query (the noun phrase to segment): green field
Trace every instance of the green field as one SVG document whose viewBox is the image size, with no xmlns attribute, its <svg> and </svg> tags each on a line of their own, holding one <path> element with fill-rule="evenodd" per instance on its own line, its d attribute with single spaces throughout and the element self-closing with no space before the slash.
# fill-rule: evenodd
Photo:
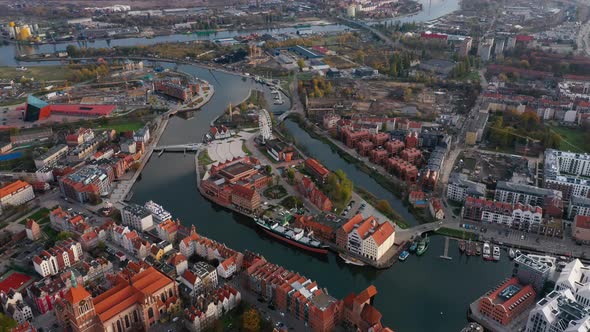
<svg viewBox="0 0 590 332">
<path fill-rule="evenodd" d="M 28 67 L 27 71 L 16 70 L 16 67 L 12 67 L 0 66 L 0 79 L 13 79 L 18 78 L 24 76 L 27 78 L 33 78 L 38 81 L 65 80 L 67 76 L 70 72 L 70 70 L 63 66 L 48 66 Z"/>
<path fill-rule="evenodd" d="M 133 122 L 128 122 L 116 124 L 108 124 L 97 127 L 97 129 L 112 129 L 116 131 L 117 133 L 131 131 L 136 131 L 143 127 L 144 125 L 142 122 L 138 121 L 131 121 Z"/>
<path fill-rule="evenodd" d="M 583 129 L 577 128 L 560 127 L 556 126 L 551 126 L 551 130 L 561 136 L 562 140 L 559 147 L 561 150 L 577 152 L 590 152 L 590 144 L 587 143 L 587 141 L 590 136 Z"/>
</svg>

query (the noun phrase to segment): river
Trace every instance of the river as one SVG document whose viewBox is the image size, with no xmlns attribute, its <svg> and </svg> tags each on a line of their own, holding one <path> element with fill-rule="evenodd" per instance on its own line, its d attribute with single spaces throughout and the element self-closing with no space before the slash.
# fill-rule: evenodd
<svg viewBox="0 0 590 332">
<path fill-rule="evenodd" d="M 379 292 L 375 303 L 383 316 L 383 322 L 398 331 L 457 331 L 466 323 L 465 314 L 468 303 L 484 293 L 510 274 L 512 265 L 505 256 L 499 263 L 487 263 L 478 258 L 469 258 L 459 255 L 456 242 L 452 242 L 449 255 L 453 257 L 451 261 L 439 259 L 443 252 L 444 241 L 442 237 L 433 236 L 429 251 L 422 257 L 411 256 L 406 262 L 396 264 L 390 269 L 381 271 L 345 265 L 333 254 L 323 257 L 316 257 L 292 248 L 269 238 L 257 230 L 249 219 L 220 208 L 200 196 L 195 187 L 194 158 L 190 155 L 168 153 L 158 157 L 154 155 L 143 171 L 142 180 L 133 187 L 133 201 L 140 203 L 153 200 L 163 205 L 186 225 L 194 224 L 198 232 L 224 243 L 237 250 L 252 250 L 260 253 L 273 262 L 299 272 L 317 281 L 333 295 L 341 299 L 352 291 L 359 292 L 371 284 L 375 285 Z M 237 75 L 215 72 L 214 78 L 210 71 L 192 66 L 181 66 L 178 68 L 215 84 L 216 92 L 211 101 L 190 120 L 173 118 L 162 138 L 162 144 L 169 144 L 199 141 L 209 124 L 229 102 L 237 103 L 247 96 L 249 89 L 256 86 L 252 80 L 244 80 Z M 307 151 L 331 169 L 343 169 L 356 185 L 364 187 L 378 196 L 388 199 L 405 218 L 412 220 L 410 216 L 393 195 L 364 173 L 344 161 L 325 144 L 312 138 L 293 122 L 288 120 L 285 127 Z"/>
<path fill-rule="evenodd" d="M 10 44 L 0 46 L 0 66 L 11 66 L 22 65 L 29 66 L 38 65 L 42 63 L 26 62 L 21 63 L 15 60 L 15 56 L 20 55 L 28 55 L 64 51 L 68 45 L 84 46 L 95 48 L 107 48 L 117 46 L 126 46 L 149 45 L 166 42 L 185 42 L 197 40 L 212 40 L 220 38 L 227 38 L 254 33 L 261 34 L 295 34 L 298 28 L 290 27 L 291 28 L 268 29 L 264 29 L 244 31 L 221 31 L 206 35 L 190 34 L 178 34 L 162 36 L 157 36 L 151 39 L 143 38 L 130 38 L 114 39 L 109 41 L 105 40 L 98 40 L 84 44 L 75 41 L 67 42 L 61 42 L 54 44 L 30 45 Z M 402 17 L 370 22 L 370 24 L 380 23 L 385 21 L 406 23 L 415 22 L 422 22 L 434 19 L 460 9 L 460 0 L 418 0 L 423 6 L 423 10 L 416 14 Z M 317 33 L 342 31 L 350 29 L 348 26 L 337 24 L 312 26 L 312 30 Z"/>
</svg>

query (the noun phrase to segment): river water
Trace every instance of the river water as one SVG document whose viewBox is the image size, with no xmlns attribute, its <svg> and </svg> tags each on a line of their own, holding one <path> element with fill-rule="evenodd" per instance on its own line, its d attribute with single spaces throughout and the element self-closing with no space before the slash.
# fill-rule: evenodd
<svg viewBox="0 0 590 332">
<path fill-rule="evenodd" d="M 487 263 L 478 258 L 469 258 L 459 255 L 456 242 L 452 242 L 449 254 L 454 259 L 450 261 L 441 259 L 445 239 L 433 236 L 429 251 L 422 257 L 411 256 L 406 262 L 396 264 L 390 269 L 381 271 L 345 265 L 333 254 L 323 257 L 313 256 L 277 242 L 257 230 L 249 219 L 218 207 L 205 199 L 197 192 L 193 155 L 168 153 L 158 157 L 154 155 L 142 173 L 142 180 L 133 187 L 133 201 L 140 203 L 153 200 L 163 205 L 186 225 L 194 224 L 198 232 L 224 243 L 237 250 L 252 250 L 260 253 L 273 262 L 299 272 L 317 281 L 333 295 L 341 299 L 352 291 L 359 292 L 373 283 L 379 291 L 376 300 L 376 305 L 383 315 L 383 321 L 397 331 L 458 331 L 466 322 L 465 316 L 467 305 L 510 274 L 512 265 L 505 257 L 499 263 Z M 198 142 L 213 120 L 229 102 L 236 104 L 247 96 L 249 89 L 257 86 L 251 79 L 245 80 L 236 75 L 216 72 L 213 77 L 210 71 L 192 66 L 182 66 L 178 68 L 215 84 L 216 93 L 209 103 L 189 121 L 173 117 L 162 138 L 162 144 Z M 413 220 L 397 199 L 366 174 L 345 162 L 325 144 L 312 138 L 292 121 L 287 120 L 286 128 L 307 151 L 331 169 L 343 169 L 356 185 L 366 188 L 379 197 L 388 199 L 394 208 L 408 220 Z M 273 112 L 279 112 L 290 106 L 282 105 Z"/>
</svg>

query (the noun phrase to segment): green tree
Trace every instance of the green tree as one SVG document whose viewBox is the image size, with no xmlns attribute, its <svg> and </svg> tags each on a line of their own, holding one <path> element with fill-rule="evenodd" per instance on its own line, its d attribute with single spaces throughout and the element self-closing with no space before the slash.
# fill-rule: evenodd
<svg viewBox="0 0 590 332">
<path fill-rule="evenodd" d="M 389 215 L 393 213 L 394 211 L 387 200 L 379 200 L 376 205 L 375 208 L 379 211 L 386 215 Z"/>
<path fill-rule="evenodd" d="M 58 241 L 63 240 L 65 240 L 73 237 L 73 234 L 69 232 L 65 231 L 61 231 L 61 232 L 57 234 L 56 238 Z"/>
<path fill-rule="evenodd" d="M 260 317 L 259 312 L 252 308 L 244 312 L 242 319 L 242 327 L 244 331 L 253 332 L 255 332 L 260 331 L 261 325 Z"/>
<path fill-rule="evenodd" d="M 303 70 L 304 66 L 305 68 L 305 63 L 303 59 L 301 58 L 297 60 L 297 64 L 298 64 L 300 70 Z"/>
<path fill-rule="evenodd" d="M 17 326 L 17 322 L 8 316 L 2 313 L 0 313 L 0 332 L 7 332 L 9 331 Z"/>
</svg>

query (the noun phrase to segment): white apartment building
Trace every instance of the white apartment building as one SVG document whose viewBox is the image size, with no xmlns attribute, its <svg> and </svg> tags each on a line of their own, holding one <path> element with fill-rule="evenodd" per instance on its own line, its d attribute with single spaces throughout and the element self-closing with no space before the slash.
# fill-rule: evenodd
<svg viewBox="0 0 590 332">
<path fill-rule="evenodd" d="M 465 174 L 457 173 L 452 173 L 448 181 L 446 197 L 451 200 L 458 202 L 465 202 L 466 197 L 470 196 L 475 197 L 484 197 L 486 192 L 486 188 L 485 184 L 472 181 L 468 180 L 467 176 Z"/>
<path fill-rule="evenodd" d="M 149 210 L 153 217 L 155 222 L 159 224 L 160 223 L 172 218 L 171 214 L 160 205 L 152 201 L 147 201 L 144 206 Z"/>
<path fill-rule="evenodd" d="M 0 211 L 5 208 L 9 206 L 18 206 L 26 203 L 34 199 L 35 197 L 32 186 L 28 183 L 20 180 L 18 180 L 0 188 Z"/>
<path fill-rule="evenodd" d="M 570 290 L 578 302 L 586 306 L 590 306 L 590 268 L 584 265 L 579 259 L 575 259 L 564 267 L 559 275 L 555 285 L 555 290 L 559 291 L 566 290 Z"/>
<path fill-rule="evenodd" d="M 59 160 L 67 155 L 68 151 L 68 147 L 64 144 L 60 144 L 51 148 L 46 152 L 40 156 L 34 159 L 34 162 L 37 169 L 40 169 L 46 166 L 52 166 L 56 164 Z"/>
<path fill-rule="evenodd" d="M 134 204 L 125 206 L 122 210 L 122 223 L 131 227 L 137 230 L 143 231 L 148 230 L 152 228 L 154 224 L 152 215 L 149 210 L 142 206 Z"/>
<path fill-rule="evenodd" d="M 568 200 L 573 196 L 587 197 L 590 192 L 590 180 L 586 177 L 590 177 L 590 155 L 586 154 L 568 152 L 550 149 L 545 150 L 544 171 L 544 180 L 546 188 L 555 189 L 562 191 L 564 200 Z"/>
<path fill-rule="evenodd" d="M 527 332 L 586 332 L 590 331 L 590 308 L 577 301 L 572 293 L 569 289 L 559 291 L 554 290 L 545 297 L 538 301 L 536 305 L 529 314 L 525 330 Z"/>
</svg>

